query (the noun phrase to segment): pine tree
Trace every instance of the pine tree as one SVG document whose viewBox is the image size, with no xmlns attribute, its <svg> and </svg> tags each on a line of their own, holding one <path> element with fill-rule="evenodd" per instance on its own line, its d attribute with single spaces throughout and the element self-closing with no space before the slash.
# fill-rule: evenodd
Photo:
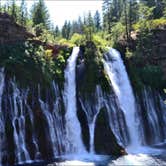
<svg viewBox="0 0 166 166">
<path fill-rule="evenodd" d="M 111 20 L 110 5 L 110 0 L 103 0 L 102 10 L 103 14 L 103 29 L 109 32 L 111 32 Z"/>
<path fill-rule="evenodd" d="M 98 10 L 95 12 L 94 18 L 94 22 L 95 28 L 97 32 L 100 30 L 101 30 L 101 24 L 100 26 L 101 23 L 100 14 Z"/>
<path fill-rule="evenodd" d="M 27 15 L 28 14 L 25 0 L 22 0 L 21 3 L 20 9 L 21 13 L 21 16 L 20 21 L 21 25 L 25 26 L 26 25 Z"/>
<path fill-rule="evenodd" d="M 12 16 L 15 21 L 17 21 L 17 15 L 16 8 L 16 4 L 15 0 L 12 0 L 11 13 Z"/>
<path fill-rule="evenodd" d="M 83 32 L 83 23 L 81 18 L 80 15 L 77 22 L 78 24 L 78 29 L 77 33 L 82 34 Z"/>
<path fill-rule="evenodd" d="M 0 1 L 0 12 L 2 12 L 2 7 L 1 0 Z"/>
<path fill-rule="evenodd" d="M 60 31 L 58 26 L 56 26 L 54 31 L 54 35 L 55 37 L 59 37 L 60 35 Z"/>
<path fill-rule="evenodd" d="M 62 28 L 62 37 L 66 39 L 69 39 L 71 34 L 71 23 L 66 21 L 65 22 Z"/>
<path fill-rule="evenodd" d="M 90 28 L 93 33 L 95 28 L 94 26 L 94 22 L 91 12 L 89 12 L 87 18 L 87 24 L 88 28 Z"/>
<path fill-rule="evenodd" d="M 42 25 L 47 29 L 51 28 L 49 27 L 50 25 L 49 14 L 46 6 L 45 5 L 44 0 L 40 0 L 36 3 L 35 3 L 32 9 L 32 14 L 33 26 L 40 24 L 44 24 Z"/>
</svg>

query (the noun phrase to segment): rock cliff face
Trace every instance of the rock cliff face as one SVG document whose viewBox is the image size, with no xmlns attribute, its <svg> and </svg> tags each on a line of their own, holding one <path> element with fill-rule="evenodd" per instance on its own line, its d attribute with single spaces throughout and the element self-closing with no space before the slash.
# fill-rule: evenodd
<svg viewBox="0 0 166 166">
<path fill-rule="evenodd" d="M 156 60 L 156 62 L 162 69 L 164 74 L 163 76 L 165 80 L 166 78 L 166 27 L 163 29 L 154 29 L 153 32 L 155 40 L 154 43 L 153 48 L 154 46 L 153 52 L 154 60 Z"/>
<path fill-rule="evenodd" d="M 5 13 L 0 13 L 0 44 L 9 43 L 7 44 L 21 41 L 25 41 L 28 38 L 33 37 L 33 34 L 30 33 L 26 31 L 26 28 L 21 26 L 16 23 L 15 22 L 12 18 L 12 17 Z"/>
</svg>

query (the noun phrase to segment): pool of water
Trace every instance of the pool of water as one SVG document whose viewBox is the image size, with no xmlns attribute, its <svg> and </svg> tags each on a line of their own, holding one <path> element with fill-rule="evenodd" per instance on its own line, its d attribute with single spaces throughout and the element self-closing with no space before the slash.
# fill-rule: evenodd
<svg viewBox="0 0 166 166">
<path fill-rule="evenodd" d="M 46 162 L 42 161 L 30 162 L 25 164 L 20 164 L 20 166 L 22 165 L 27 166 L 117 166 L 121 165 L 126 166 L 152 166 L 166 166 L 166 151 L 165 146 L 158 145 L 157 148 L 143 147 L 135 148 L 134 151 L 129 148 L 127 150 L 129 154 L 128 155 L 117 158 L 111 156 L 105 155 L 87 154 L 74 154 L 57 157 L 55 160 Z"/>
</svg>

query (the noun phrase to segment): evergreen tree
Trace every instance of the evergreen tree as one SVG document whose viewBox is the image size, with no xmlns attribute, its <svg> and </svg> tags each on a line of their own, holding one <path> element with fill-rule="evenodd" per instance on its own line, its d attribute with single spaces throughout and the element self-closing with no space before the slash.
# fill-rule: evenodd
<svg viewBox="0 0 166 166">
<path fill-rule="evenodd" d="M 83 32 L 83 23 L 81 17 L 79 15 L 78 22 L 78 29 L 77 33 L 82 34 Z"/>
<path fill-rule="evenodd" d="M 45 5 L 44 0 L 40 0 L 36 3 L 35 3 L 32 9 L 32 16 L 33 24 L 34 26 L 39 24 L 43 24 L 43 26 L 47 29 L 51 28 L 50 27 L 50 25 L 49 14 L 47 8 Z"/>
<path fill-rule="evenodd" d="M 17 17 L 16 4 L 15 0 L 12 0 L 11 13 L 12 16 L 15 21 L 17 21 Z"/>
<path fill-rule="evenodd" d="M 101 30 L 101 22 L 100 15 L 99 11 L 96 11 L 94 17 L 94 22 L 95 28 L 97 32 L 100 30 Z"/>
<path fill-rule="evenodd" d="M 55 37 L 59 37 L 60 35 L 60 31 L 58 26 L 56 26 L 54 31 L 54 35 Z"/>
<path fill-rule="evenodd" d="M 1 0 L 0 1 L 0 12 L 2 12 L 2 7 Z"/>
<path fill-rule="evenodd" d="M 127 41 L 129 41 L 129 34 L 128 25 L 128 21 L 127 8 L 127 0 L 124 0 L 124 13 L 125 21 L 126 33 Z"/>
<path fill-rule="evenodd" d="M 103 29 L 109 32 L 111 32 L 111 20 L 110 5 L 110 0 L 103 0 L 102 10 L 103 14 Z"/>
<path fill-rule="evenodd" d="M 91 12 L 89 12 L 87 18 L 87 24 L 88 28 L 90 28 L 93 33 L 95 28 L 94 26 L 94 22 Z"/>
<path fill-rule="evenodd" d="M 71 34 L 71 23 L 66 21 L 65 22 L 62 28 L 62 37 L 66 39 L 69 39 Z"/>
<path fill-rule="evenodd" d="M 21 13 L 21 16 L 20 21 L 21 25 L 25 25 L 24 26 L 26 25 L 27 16 L 28 14 L 25 0 L 22 0 L 21 3 L 20 9 Z"/>
<path fill-rule="evenodd" d="M 163 16 L 164 14 L 164 10 L 166 6 L 166 1 L 164 0 L 156 0 L 156 3 L 155 8 L 153 12 L 154 12 L 154 18 L 159 18 Z"/>
</svg>

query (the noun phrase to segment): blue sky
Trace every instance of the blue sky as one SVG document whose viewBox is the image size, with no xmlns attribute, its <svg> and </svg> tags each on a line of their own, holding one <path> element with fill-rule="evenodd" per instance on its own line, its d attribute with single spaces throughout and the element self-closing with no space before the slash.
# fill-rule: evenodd
<svg viewBox="0 0 166 166">
<path fill-rule="evenodd" d="M 77 16 L 82 16 L 90 11 L 91 11 L 93 15 L 97 9 L 98 10 L 101 12 L 102 8 L 102 0 L 65 0 L 45 0 L 45 2 L 48 8 L 50 15 L 51 20 L 54 25 L 58 25 L 60 27 L 63 25 L 65 20 L 75 20 L 79 17 Z M 33 1 L 27 0 L 28 6 L 29 9 L 33 3 Z"/>
</svg>

